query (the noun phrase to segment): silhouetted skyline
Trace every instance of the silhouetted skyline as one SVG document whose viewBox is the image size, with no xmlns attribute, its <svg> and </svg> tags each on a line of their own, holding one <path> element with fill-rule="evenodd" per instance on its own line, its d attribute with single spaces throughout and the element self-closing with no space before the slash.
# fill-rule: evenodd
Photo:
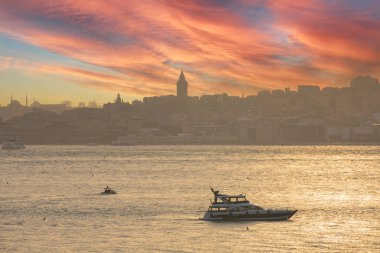
<svg viewBox="0 0 380 253">
<path fill-rule="evenodd" d="M 230 96 L 226 93 L 200 96 L 188 96 L 187 92 L 193 86 L 186 81 L 185 74 L 181 71 L 176 85 L 177 95 L 146 97 L 142 100 L 135 100 L 131 103 L 125 102 L 119 93 L 113 102 L 106 103 L 100 108 L 94 106 L 73 108 L 68 100 L 58 104 L 41 104 L 34 101 L 30 106 L 24 106 L 14 99 L 7 107 L 0 108 L 0 139 L 19 138 L 28 143 L 37 144 L 77 144 L 96 143 L 122 145 L 153 144 L 275 144 L 357 142 L 380 143 L 380 84 L 378 79 L 368 76 L 359 76 L 351 80 L 349 87 L 340 88 L 332 87 L 321 88 L 313 85 L 300 85 L 295 92 L 289 88 L 260 91 L 256 96 Z"/>
</svg>

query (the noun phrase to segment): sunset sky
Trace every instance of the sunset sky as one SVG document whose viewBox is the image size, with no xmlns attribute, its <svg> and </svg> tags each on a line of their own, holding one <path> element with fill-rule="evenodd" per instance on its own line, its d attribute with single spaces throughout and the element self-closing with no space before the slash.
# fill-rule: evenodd
<svg viewBox="0 0 380 253">
<path fill-rule="evenodd" d="M 259 90 L 289 87 L 295 89 L 298 84 L 313 84 L 322 86 L 347 86 L 350 79 L 359 74 L 368 74 L 380 78 L 380 0 L 322 0 L 308 1 L 278 0 L 198 1 L 168 0 L 118 0 L 96 1 L 60 0 L 8 1 L 0 1 L 0 104 L 4 106 L 9 103 L 10 94 L 22 102 L 27 92 L 31 101 L 34 96 L 40 103 L 58 103 L 64 100 L 71 100 L 75 106 L 79 101 L 87 102 L 94 99 L 100 104 L 114 99 L 118 91 L 128 101 L 146 96 L 175 94 L 175 84 L 182 68 L 189 83 L 189 95 L 222 93 L 226 92 L 232 95 L 255 94 Z"/>
</svg>

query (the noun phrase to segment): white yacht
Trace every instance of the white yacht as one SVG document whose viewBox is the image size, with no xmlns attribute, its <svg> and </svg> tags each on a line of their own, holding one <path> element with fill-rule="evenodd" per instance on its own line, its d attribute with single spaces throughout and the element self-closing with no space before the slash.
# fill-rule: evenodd
<svg viewBox="0 0 380 253">
<path fill-rule="evenodd" d="M 25 149 L 25 148 L 24 144 L 20 142 L 15 139 L 13 140 L 8 141 L 4 142 L 1 146 L 1 149 L 6 150 L 12 150 Z"/>
<path fill-rule="evenodd" d="M 298 210 L 278 209 L 266 209 L 259 206 L 255 204 L 251 203 L 247 200 L 245 195 L 241 194 L 237 195 L 229 195 L 221 194 L 217 191 L 212 188 L 211 189 L 214 195 L 214 200 L 209 208 L 204 215 L 203 220 L 243 220 L 264 221 L 268 221 L 287 220 L 295 214 Z"/>
</svg>

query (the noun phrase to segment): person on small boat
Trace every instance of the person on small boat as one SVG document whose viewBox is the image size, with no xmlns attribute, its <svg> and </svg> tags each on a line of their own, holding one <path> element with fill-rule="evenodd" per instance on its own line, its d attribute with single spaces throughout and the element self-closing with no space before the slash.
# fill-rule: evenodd
<svg viewBox="0 0 380 253">
<path fill-rule="evenodd" d="M 110 187 L 108 185 L 104 188 L 104 192 L 101 194 L 116 194 L 116 191 L 115 191 Z"/>
</svg>

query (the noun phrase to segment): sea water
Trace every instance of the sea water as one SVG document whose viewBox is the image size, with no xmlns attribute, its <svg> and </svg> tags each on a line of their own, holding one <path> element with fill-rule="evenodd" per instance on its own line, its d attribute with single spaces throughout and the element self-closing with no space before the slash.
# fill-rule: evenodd
<svg viewBox="0 0 380 253">
<path fill-rule="evenodd" d="M 127 146 L 123 147 L 101 146 L 27 146 L 26 150 L 8 151 L 0 150 L 0 252 L 343 252 L 380 252 L 380 146 L 368 146 Z M 246 194 L 250 201 L 268 208 L 289 208 L 299 210 L 289 221 L 271 222 L 214 222 L 199 220 L 209 205 L 211 196 L 210 186 L 227 194 Z M 119 194 L 105 196 L 100 194 L 107 185 L 114 188 Z"/>
</svg>

